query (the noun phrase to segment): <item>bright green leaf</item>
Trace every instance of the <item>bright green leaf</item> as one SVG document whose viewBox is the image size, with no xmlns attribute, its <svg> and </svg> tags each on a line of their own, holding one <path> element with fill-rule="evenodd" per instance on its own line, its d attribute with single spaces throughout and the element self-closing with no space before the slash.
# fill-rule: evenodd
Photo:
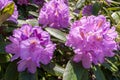
<svg viewBox="0 0 120 80">
<path fill-rule="evenodd" d="M 46 32 L 47 30 L 48 32 L 49 33 L 56 38 L 57 38 L 65 42 L 66 40 L 66 34 L 61 31 L 57 29 L 51 28 L 45 28 Z"/>
<path fill-rule="evenodd" d="M 25 21 L 27 22 L 27 23 L 33 26 L 39 26 L 38 20 L 36 19 L 29 19 Z"/>
<path fill-rule="evenodd" d="M 84 80 L 82 79 L 83 75 L 87 75 L 83 73 L 85 72 L 85 70 L 81 65 L 80 63 L 75 63 L 71 61 L 70 60 L 67 64 L 66 69 L 65 67 L 65 71 L 63 75 L 63 80 Z"/>
<path fill-rule="evenodd" d="M 29 19 L 25 20 L 18 20 L 18 26 L 22 26 L 24 24 L 29 24 L 33 26 L 39 26 L 38 20 L 36 19 Z"/>
<path fill-rule="evenodd" d="M 120 11 L 118 11 L 113 13 L 112 13 L 111 17 L 112 15 L 112 17 L 115 21 L 117 24 L 120 20 Z"/>
<path fill-rule="evenodd" d="M 120 10 L 120 7 L 111 7 L 109 8 L 107 9 L 109 10 Z"/>
<path fill-rule="evenodd" d="M 76 6 L 76 8 L 81 8 L 85 2 L 87 0 L 78 0 Z"/>
<path fill-rule="evenodd" d="M 27 24 L 26 20 L 19 20 L 18 18 L 18 26 L 22 26 L 23 24 Z"/>
<path fill-rule="evenodd" d="M 29 14 L 34 15 L 32 16 L 38 17 L 40 15 L 38 13 L 33 11 L 29 11 Z"/>
<path fill-rule="evenodd" d="M 63 76 L 64 70 L 65 69 L 55 64 L 51 63 L 47 64 L 49 65 L 43 65 L 42 68 L 49 73 L 56 76 Z"/>
</svg>

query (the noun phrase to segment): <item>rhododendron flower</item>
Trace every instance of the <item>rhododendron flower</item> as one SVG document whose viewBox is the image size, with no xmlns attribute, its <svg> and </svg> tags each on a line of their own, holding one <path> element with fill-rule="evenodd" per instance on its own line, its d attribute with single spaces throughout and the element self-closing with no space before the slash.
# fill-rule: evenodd
<svg viewBox="0 0 120 80">
<path fill-rule="evenodd" d="M 47 32 L 43 31 L 40 27 L 35 26 L 35 27 L 30 26 L 30 25 L 25 24 L 19 29 L 14 30 L 13 35 L 14 36 L 10 36 L 9 39 L 12 43 L 6 46 L 6 52 L 13 54 L 13 56 L 11 60 L 12 61 L 16 59 L 20 58 L 20 61 L 18 63 L 18 71 L 20 71 L 20 72 L 25 70 L 26 69 L 31 73 L 35 73 L 36 69 L 36 67 L 40 67 L 40 63 L 44 64 L 48 64 L 52 58 L 54 50 L 55 50 L 55 44 L 53 44 L 50 40 L 50 36 Z"/>
<path fill-rule="evenodd" d="M 106 21 L 106 18 L 102 15 L 98 15 L 100 16 L 95 17 L 97 16 L 91 16 L 85 17 L 87 16 L 82 17 L 79 21 L 74 22 L 67 37 L 66 45 L 72 47 L 74 49 L 75 55 L 73 59 L 73 61 L 78 62 L 82 61 L 82 66 L 83 64 L 84 68 L 90 68 L 91 64 L 94 63 L 96 65 L 100 63 L 103 63 L 104 62 L 104 58 L 108 57 L 112 57 L 114 56 L 113 49 L 114 51 L 117 47 L 116 42 L 114 40 L 117 36 L 117 32 L 115 31 L 115 27 L 111 27 L 110 29 L 110 23 Z"/>
<path fill-rule="evenodd" d="M 67 6 L 69 4 L 68 1 L 69 0 L 64 0 L 64 2 Z"/>
<path fill-rule="evenodd" d="M 17 3 L 20 5 L 24 5 L 22 4 L 27 5 L 29 2 L 29 0 L 17 0 Z"/>
<path fill-rule="evenodd" d="M 12 16 L 7 20 L 9 20 L 13 21 L 17 23 L 18 13 L 16 4 L 14 10 L 14 11 Z M 11 0 L 0 0 L 0 10 L 1 10 L 6 6 L 12 2 L 14 1 Z"/>
<path fill-rule="evenodd" d="M 83 7 L 82 10 L 82 15 L 84 16 L 88 16 L 92 15 L 92 11 L 93 5 L 87 5 Z"/>
<path fill-rule="evenodd" d="M 51 0 L 51 1 L 46 3 L 42 8 L 39 14 L 39 23 L 45 26 L 49 25 L 51 27 L 59 29 L 62 28 L 67 28 L 69 24 L 69 10 L 68 6 L 64 3 L 64 0 Z"/>
</svg>

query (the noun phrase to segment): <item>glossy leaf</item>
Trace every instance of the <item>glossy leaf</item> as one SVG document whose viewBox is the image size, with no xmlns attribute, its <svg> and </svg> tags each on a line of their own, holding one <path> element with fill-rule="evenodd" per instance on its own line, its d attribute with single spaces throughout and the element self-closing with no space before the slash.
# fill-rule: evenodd
<svg viewBox="0 0 120 80">
<path fill-rule="evenodd" d="M 22 26 L 23 24 L 27 24 L 26 20 L 18 20 L 18 26 Z"/>
<path fill-rule="evenodd" d="M 93 4 L 92 14 L 94 15 L 98 15 L 100 8 L 100 4 L 97 2 Z"/>
<path fill-rule="evenodd" d="M 76 8 L 81 8 L 85 2 L 87 0 L 78 0 L 76 6 Z"/>
<path fill-rule="evenodd" d="M 18 26 L 22 26 L 24 24 L 29 24 L 33 26 L 39 26 L 38 21 L 37 19 L 29 19 L 25 20 L 18 20 Z"/>
<path fill-rule="evenodd" d="M 83 75 L 87 75 L 83 72 L 85 72 L 85 70 L 81 65 L 80 63 L 77 63 L 70 61 L 67 63 L 66 69 L 65 67 L 65 71 L 63 75 L 63 80 L 83 80 L 82 77 L 83 79 Z"/>
<path fill-rule="evenodd" d="M 17 80 L 38 80 L 37 72 L 34 74 L 29 73 L 24 71 L 24 72 L 19 73 L 19 79 Z"/>
<path fill-rule="evenodd" d="M 55 64 L 51 63 L 47 64 L 49 65 L 42 65 L 42 68 L 49 73 L 56 76 L 63 76 L 64 70 L 65 69 Z"/>
<path fill-rule="evenodd" d="M 15 61 L 11 63 L 10 63 L 7 68 L 5 75 L 5 80 L 16 80 L 18 78 L 17 65 L 16 61 Z"/>
<path fill-rule="evenodd" d="M 120 20 L 120 11 L 118 11 L 113 13 L 112 13 L 111 17 L 112 15 L 112 17 L 115 21 L 117 24 Z"/>
<path fill-rule="evenodd" d="M 66 40 L 66 34 L 59 30 L 52 28 L 45 28 L 46 32 L 47 30 L 48 32 L 49 33 L 56 38 L 57 38 L 65 42 Z"/>
<path fill-rule="evenodd" d="M 96 80 L 106 80 L 104 75 L 101 69 L 99 68 L 101 67 L 96 66 L 98 67 L 94 67 L 93 71 L 96 77 Z"/>
<path fill-rule="evenodd" d="M 34 15 L 32 16 L 38 17 L 40 15 L 38 13 L 33 11 L 29 11 L 29 14 Z"/>
<path fill-rule="evenodd" d="M 27 22 L 27 23 L 33 26 L 39 26 L 38 20 L 36 19 L 29 19 L 25 21 Z"/>
</svg>

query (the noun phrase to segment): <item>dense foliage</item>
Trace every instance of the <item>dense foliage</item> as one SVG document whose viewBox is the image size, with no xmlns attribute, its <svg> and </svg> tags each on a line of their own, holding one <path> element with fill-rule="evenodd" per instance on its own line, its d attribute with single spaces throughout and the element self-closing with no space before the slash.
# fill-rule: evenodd
<svg viewBox="0 0 120 80">
<path fill-rule="evenodd" d="M 120 0 L 0 0 L 0 80 L 120 80 L 120 22 Z"/>
</svg>

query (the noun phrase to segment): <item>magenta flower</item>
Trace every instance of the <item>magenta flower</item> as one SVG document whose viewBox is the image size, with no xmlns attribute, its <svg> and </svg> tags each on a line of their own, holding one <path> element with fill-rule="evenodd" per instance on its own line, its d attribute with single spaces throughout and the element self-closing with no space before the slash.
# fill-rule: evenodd
<svg viewBox="0 0 120 80">
<path fill-rule="evenodd" d="M 68 6 L 64 3 L 64 0 L 51 0 L 51 1 L 45 4 L 41 10 L 39 14 L 39 23 L 45 26 L 49 25 L 51 27 L 59 29 L 62 28 L 67 28 L 69 24 L 69 10 Z"/>
<path fill-rule="evenodd" d="M 115 31 L 115 27 L 110 28 L 110 23 L 106 21 L 106 18 L 102 15 L 100 15 L 96 17 L 94 16 L 83 17 L 78 21 L 74 22 L 67 37 L 67 40 L 66 45 L 73 48 L 75 53 L 75 55 L 73 59 L 75 62 L 79 62 L 82 61 L 82 64 L 84 68 L 90 68 L 90 67 L 93 62 L 96 66 L 98 63 L 102 63 L 104 62 L 104 58 L 107 57 L 113 57 L 114 55 L 114 53 L 112 51 L 117 48 L 116 42 L 114 40 L 117 36 L 117 32 Z"/>
<path fill-rule="evenodd" d="M 50 36 L 47 32 L 43 31 L 40 27 L 36 27 L 38 26 L 33 27 L 29 25 L 26 24 L 24 25 L 19 29 L 14 30 L 13 35 L 12 37 L 11 35 L 9 39 L 12 43 L 6 46 L 6 52 L 10 53 L 14 55 L 11 60 L 12 61 L 16 59 L 20 58 L 20 61 L 18 63 L 18 71 L 20 71 L 20 72 L 25 70 L 26 69 L 31 73 L 35 73 L 36 69 L 36 67 L 40 67 L 40 64 L 39 63 L 45 64 L 45 65 L 49 63 L 52 58 L 54 50 L 55 50 L 55 44 L 53 44 L 50 40 Z"/>
<path fill-rule="evenodd" d="M 19 0 L 16 2 L 20 5 L 27 5 L 29 2 L 29 0 Z"/>
<path fill-rule="evenodd" d="M 15 4 L 14 12 L 12 16 L 7 20 L 9 20 L 13 21 L 17 23 L 18 14 L 17 7 Z M 10 0 L 0 0 L 0 10 L 1 10 L 10 3 L 14 1 Z"/>
<path fill-rule="evenodd" d="M 64 2 L 67 6 L 69 4 L 68 1 L 69 0 L 64 0 Z"/>
<path fill-rule="evenodd" d="M 92 15 L 92 11 L 93 5 L 87 5 L 83 7 L 82 10 L 82 15 L 84 16 L 88 16 Z"/>
</svg>

